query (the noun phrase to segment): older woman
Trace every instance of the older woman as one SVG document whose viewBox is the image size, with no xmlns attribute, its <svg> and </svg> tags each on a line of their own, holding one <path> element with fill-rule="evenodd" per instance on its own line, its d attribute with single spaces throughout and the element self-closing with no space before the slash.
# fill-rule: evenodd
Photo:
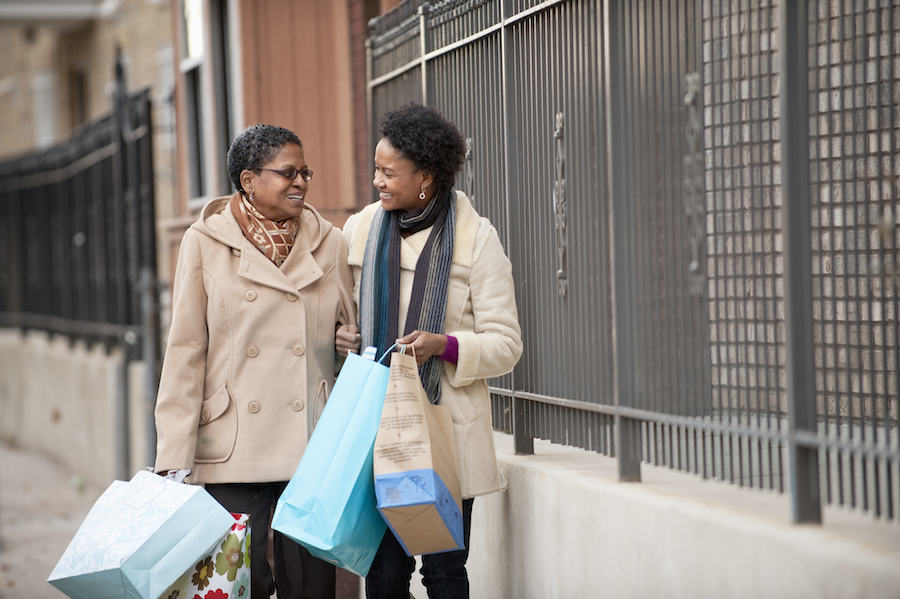
<svg viewBox="0 0 900 599">
<path fill-rule="evenodd" d="M 353 283 L 344 238 L 306 202 L 313 173 L 308 167 L 300 139 L 290 130 L 270 125 L 254 125 L 242 132 L 233 142 L 227 157 L 228 171 L 237 193 L 210 201 L 182 239 L 174 282 L 172 319 L 156 407 L 158 438 L 156 472 L 190 468 L 190 482 L 201 483 L 229 511 L 251 514 L 251 598 L 268 599 L 277 588 L 279 599 L 335 596 L 335 567 L 316 559 L 296 543 L 274 531 L 274 578 L 267 559 L 270 512 L 297 466 L 334 379 L 336 323 L 355 324 L 355 310 L 351 297 Z"/>
<path fill-rule="evenodd" d="M 344 326 L 338 330 L 338 349 L 343 352 L 363 346 L 377 346 L 379 355 L 395 342 L 413 345 L 419 364 L 420 376 L 430 400 L 451 407 L 457 448 L 463 506 L 465 550 L 423 556 L 422 578 L 430 597 L 468 597 L 467 561 L 473 497 L 506 488 L 494 453 L 487 379 L 509 372 L 516 365 L 522 350 L 510 263 L 493 226 L 486 218 L 479 216 L 463 193 L 452 188 L 464 160 L 465 143 L 458 129 L 434 109 L 412 104 L 383 115 L 380 130 L 383 136 L 376 146 L 374 182 L 381 199 L 349 218 L 344 230 L 356 287 L 360 327 Z M 366 594 L 371 599 L 406 597 L 415 564 L 388 529 L 366 579 Z"/>
</svg>

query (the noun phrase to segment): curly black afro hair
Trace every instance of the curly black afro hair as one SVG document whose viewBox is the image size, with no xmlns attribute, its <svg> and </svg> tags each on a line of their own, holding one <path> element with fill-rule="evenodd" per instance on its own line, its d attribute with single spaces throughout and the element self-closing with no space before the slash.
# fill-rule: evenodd
<svg viewBox="0 0 900 599">
<path fill-rule="evenodd" d="M 447 193 L 453 186 L 457 174 L 461 169 L 465 159 L 465 140 L 456 126 L 435 109 L 418 104 L 411 103 L 382 115 L 380 123 L 380 132 L 396 150 L 415 165 L 417 169 L 433 175 L 436 193 Z"/>
<path fill-rule="evenodd" d="M 292 143 L 302 148 L 302 143 L 296 134 L 289 130 L 278 126 L 262 124 L 256 124 L 247 128 L 234 139 L 227 154 L 227 166 L 230 178 L 237 191 L 244 192 L 240 180 L 240 175 L 243 170 L 255 170 L 272 160 L 285 145 Z"/>
</svg>

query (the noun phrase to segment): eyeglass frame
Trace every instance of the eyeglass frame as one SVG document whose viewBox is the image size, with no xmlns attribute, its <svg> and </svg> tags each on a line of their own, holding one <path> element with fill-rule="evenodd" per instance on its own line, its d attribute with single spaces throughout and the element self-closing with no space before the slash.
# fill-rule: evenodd
<svg viewBox="0 0 900 599">
<path fill-rule="evenodd" d="M 290 167 L 280 170 L 261 167 L 257 167 L 257 170 L 264 170 L 277 173 L 282 176 L 291 181 L 296 179 L 297 175 L 301 175 L 304 181 L 308 182 L 312 179 L 314 172 L 309 169 L 304 169 L 300 170 Z M 294 169 L 297 173 L 293 177 L 289 177 L 286 173 Z"/>
</svg>

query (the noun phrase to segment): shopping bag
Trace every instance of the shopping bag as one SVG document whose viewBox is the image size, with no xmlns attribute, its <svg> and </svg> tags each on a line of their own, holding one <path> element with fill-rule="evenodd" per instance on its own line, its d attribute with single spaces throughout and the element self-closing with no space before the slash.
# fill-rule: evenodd
<svg viewBox="0 0 900 599">
<path fill-rule="evenodd" d="M 450 407 L 430 403 L 420 380 L 415 356 L 404 353 L 401 346 L 401 351 L 392 354 L 389 381 L 381 420 L 375 443 L 373 463 L 378 509 L 409 556 L 464 549 L 461 497 L 456 449 Z"/>
<path fill-rule="evenodd" d="M 272 527 L 307 548 L 311 554 L 361 576 L 366 576 L 386 530 L 386 525 L 376 509 L 372 465 L 372 450 L 382 410 L 389 369 L 381 363 L 351 353 L 344 362 L 331 394 L 295 472 L 276 504 Z"/>
<path fill-rule="evenodd" d="M 159 599 L 191 599 L 195 597 L 208 597 L 218 599 L 250 599 L 250 555 L 251 535 L 249 514 L 231 514 L 233 525 L 211 548 L 190 567 L 161 595 Z"/>
<path fill-rule="evenodd" d="M 124 598 L 156 599 L 192 564 L 232 527 L 235 519 L 202 487 L 184 484 L 159 476 L 149 471 L 140 471 L 129 481 L 114 481 L 94 505 L 49 577 L 48 582 L 73 599 L 101 599 Z"/>
</svg>

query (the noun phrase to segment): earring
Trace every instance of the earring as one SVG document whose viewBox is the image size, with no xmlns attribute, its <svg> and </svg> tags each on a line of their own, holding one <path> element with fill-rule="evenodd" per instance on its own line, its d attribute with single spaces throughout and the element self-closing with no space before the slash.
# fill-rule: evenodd
<svg viewBox="0 0 900 599">
<path fill-rule="evenodd" d="M 249 193 L 249 199 L 248 197 L 249 202 L 253 203 L 253 192 L 251 189 Z"/>
<path fill-rule="evenodd" d="M 424 201 L 426 198 L 425 188 L 423 186 L 421 189 L 421 192 L 418 197 L 421 201 Z"/>
</svg>

